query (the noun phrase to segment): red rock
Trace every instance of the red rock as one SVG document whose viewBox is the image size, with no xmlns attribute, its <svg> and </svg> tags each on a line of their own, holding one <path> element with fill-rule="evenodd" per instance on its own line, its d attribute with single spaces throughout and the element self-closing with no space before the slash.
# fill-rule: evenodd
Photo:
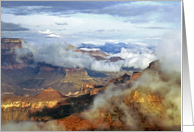
<svg viewBox="0 0 194 132">
<path fill-rule="evenodd" d="M 95 55 L 93 57 L 97 60 L 106 60 L 104 57 Z"/>
<path fill-rule="evenodd" d="M 87 71 L 85 69 L 79 68 L 66 68 L 65 70 L 66 74 L 71 75 L 85 76 L 88 76 Z"/>
<path fill-rule="evenodd" d="M 55 71 L 55 68 L 51 67 L 47 67 L 43 66 L 45 67 L 40 67 L 40 71 Z"/>
<path fill-rule="evenodd" d="M 46 100 L 52 100 L 62 98 L 63 96 L 61 93 L 55 90 L 50 87 L 47 89 L 45 89 L 42 91 L 37 95 L 36 94 L 36 98 L 38 98 Z"/>
<path fill-rule="evenodd" d="M 121 60 L 125 60 L 120 57 L 112 57 L 109 59 L 111 62 L 115 62 Z"/>
<path fill-rule="evenodd" d="M 136 80 L 138 79 L 141 74 L 141 72 L 135 72 L 131 75 L 131 79 Z"/>
<path fill-rule="evenodd" d="M 14 48 L 15 47 L 21 48 L 22 47 L 22 43 L 24 40 L 23 39 L 11 38 L 2 38 L 1 41 L 1 49 L 4 49 L 9 50 Z"/>
<path fill-rule="evenodd" d="M 4 65 L 0 67 L 5 70 L 12 69 L 21 69 L 19 70 L 23 69 L 28 66 L 28 64 L 20 63 L 22 64 L 18 64 L 8 65 Z"/>
<path fill-rule="evenodd" d="M 96 86 L 94 84 L 90 84 L 86 83 L 85 85 L 84 83 L 80 89 L 81 92 L 87 93 L 88 92 Z"/>
<path fill-rule="evenodd" d="M 90 92 L 90 96 L 95 95 L 101 90 L 99 89 L 92 89 Z"/>
</svg>

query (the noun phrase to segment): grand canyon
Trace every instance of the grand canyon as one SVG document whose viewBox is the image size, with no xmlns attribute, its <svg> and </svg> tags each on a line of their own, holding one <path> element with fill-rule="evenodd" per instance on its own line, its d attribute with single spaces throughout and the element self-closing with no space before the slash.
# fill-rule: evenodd
<svg viewBox="0 0 194 132">
<path fill-rule="evenodd" d="M 43 125 L 42 130 L 53 130 L 46 124 L 55 124 L 55 130 L 65 130 L 69 131 L 88 130 L 165 130 L 181 130 L 181 116 L 180 112 L 181 90 L 181 76 L 177 73 L 169 74 L 162 68 L 162 64 L 159 59 L 149 63 L 147 67 L 143 70 L 137 69 L 124 69 L 119 72 L 100 72 L 85 68 L 72 68 L 55 66 L 42 62 L 35 62 L 33 58 L 33 53 L 29 52 L 26 56 L 16 57 L 18 56 L 16 52 L 17 49 L 22 49 L 22 45 L 25 41 L 22 39 L 2 38 L 1 43 L 1 122 L 3 129 L 7 129 L 6 125 L 18 124 L 27 121 L 34 126 L 34 130 L 40 130 Z M 85 51 L 78 49 L 69 44 L 66 50 L 70 49 L 74 52 L 77 52 L 83 54 L 87 54 L 93 57 L 97 60 L 104 60 L 116 62 L 123 59 L 119 57 L 106 58 L 107 54 L 99 51 Z"/>
</svg>

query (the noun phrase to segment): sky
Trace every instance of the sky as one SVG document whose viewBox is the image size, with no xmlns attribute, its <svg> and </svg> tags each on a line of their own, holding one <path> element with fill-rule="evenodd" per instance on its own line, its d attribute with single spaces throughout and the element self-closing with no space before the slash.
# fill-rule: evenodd
<svg viewBox="0 0 194 132">
<path fill-rule="evenodd" d="M 107 42 L 114 43 L 132 43 L 142 45 L 153 45 L 158 43 L 163 35 L 169 32 L 181 32 L 181 2 L 179 1 L 168 2 L 162 1 L 102 1 L 52 1 L 1 1 L 1 38 L 21 38 L 28 42 L 43 43 L 64 41 L 75 46 L 82 44 L 89 44 L 102 45 Z"/>
</svg>

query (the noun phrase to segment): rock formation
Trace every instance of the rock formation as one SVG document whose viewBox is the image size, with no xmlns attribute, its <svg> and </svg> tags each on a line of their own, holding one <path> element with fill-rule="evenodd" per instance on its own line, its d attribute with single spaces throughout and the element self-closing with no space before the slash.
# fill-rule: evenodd
<svg viewBox="0 0 194 132">
<path fill-rule="evenodd" d="M 10 50 L 16 47 L 21 48 L 22 46 L 22 42 L 24 42 L 24 40 L 23 39 L 13 38 L 2 38 L 1 41 L 1 50 Z"/>
<path fill-rule="evenodd" d="M 97 130 L 106 130 L 110 131 L 115 130 L 137 130 L 146 131 L 144 130 L 153 131 L 162 131 L 177 130 L 181 130 L 181 123 L 180 125 L 181 120 L 180 115 L 173 117 L 168 113 L 171 106 L 167 105 L 170 100 L 166 99 L 165 95 L 162 95 L 162 92 L 155 92 L 150 89 L 145 91 L 145 87 L 139 87 L 133 90 L 133 89 L 129 92 L 130 89 L 142 75 L 147 73 L 145 72 L 151 72 L 150 74 L 156 73 L 160 76 L 164 76 L 160 72 L 159 61 L 155 61 L 150 63 L 149 67 L 145 69 L 142 73 L 138 72 L 133 73 L 130 77 L 126 74 L 119 78 L 113 79 L 108 83 L 112 83 L 116 85 L 121 84 L 126 84 L 126 83 L 130 84 L 127 89 L 124 89 L 124 94 L 121 96 L 113 96 L 108 100 L 109 101 L 105 100 L 107 106 L 102 107 L 99 104 L 99 108 L 93 107 L 86 111 L 72 115 L 63 119 L 59 119 L 57 123 L 62 123 L 66 129 L 66 130 L 71 131 L 79 131 L 90 130 L 88 131 Z M 181 87 L 179 83 L 175 82 L 174 86 Z M 169 120 L 173 120 L 174 123 L 171 124 L 167 123 Z M 124 83 L 123 79 L 128 76 L 128 80 Z M 174 109 L 178 109 L 173 105 L 171 109 Z M 106 90 L 107 85 L 103 90 Z M 98 96 L 102 98 L 103 96 Z M 139 85 L 143 86 L 144 84 Z M 105 99 L 109 98 L 104 97 Z M 164 80 L 160 80 L 163 82 Z M 152 83 L 154 82 L 149 82 Z M 118 88 L 120 87 L 115 87 Z"/>
</svg>

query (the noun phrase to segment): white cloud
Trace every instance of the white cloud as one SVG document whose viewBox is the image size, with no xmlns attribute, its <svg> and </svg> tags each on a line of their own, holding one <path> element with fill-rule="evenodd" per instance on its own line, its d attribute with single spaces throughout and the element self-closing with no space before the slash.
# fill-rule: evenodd
<svg viewBox="0 0 194 132">
<path fill-rule="evenodd" d="M 176 71 L 181 71 L 181 33 L 176 31 L 177 32 L 173 31 L 175 32 L 170 32 L 165 34 L 162 39 L 161 43 L 159 44 L 157 49 L 156 50 L 157 55 L 160 60 L 165 63 L 162 66 L 162 68 L 170 73 L 172 73 Z"/>
<path fill-rule="evenodd" d="M 101 49 L 98 48 L 94 48 L 90 49 L 86 48 L 80 48 L 81 50 L 88 51 L 97 51 Z"/>
<path fill-rule="evenodd" d="M 34 56 L 34 60 L 37 62 L 44 62 L 53 65 L 62 67 L 75 68 L 79 67 L 82 68 L 86 68 L 98 71 L 111 71 L 118 72 L 123 67 L 131 67 L 144 69 L 145 68 L 149 65 L 149 63 L 157 59 L 159 59 L 167 62 L 164 64 L 169 64 L 163 66 L 166 70 L 170 66 L 176 67 L 173 70 L 180 69 L 180 63 L 181 65 L 180 56 L 181 52 L 180 39 L 181 36 L 173 33 L 169 34 L 163 37 L 162 42 L 164 43 L 159 44 L 158 49 L 157 47 L 156 53 L 150 49 L 149 50 L 146 46 L 140 45 L 135 45 L 135 44 L 129 48 L 122 48 L 120 53 L 114 54 L 109 54 L 110 56 L 108 57 L 113 57 L 118 56 L 124 59 L 126 59 L 115 62 L 111 62 L 107 60 L 102 60 L 98 61 L 87 53 L 76 52 L 70 49 L 68 51 L 68 44 L 65 42 L 58 43 L 34 44 L 28 43 L 30 44 L 22 44 L 23 48 L 28 48 L 32 51 Z M 20 56 L 24 56 L 21 54 L 26 54 L 25 50 L 21 50 L 21 52 L 17 55 Z M 94 48 L 90 50 L 99 50 Z M 83 48 L 84 50 L 88 50 L 87 48 Z"/>
<path fill-rule="evenodd" d="M 54 34 L 50 34 L 44 37 L 56 38 L 59 38 L 61 36 Z"/>
<path fill-rule="evenodd" d="M 52 32 L 48 29 L 45 31 L 38 31 L 39 33 L 46 34 L 52 34 Z"/>
</svg>

